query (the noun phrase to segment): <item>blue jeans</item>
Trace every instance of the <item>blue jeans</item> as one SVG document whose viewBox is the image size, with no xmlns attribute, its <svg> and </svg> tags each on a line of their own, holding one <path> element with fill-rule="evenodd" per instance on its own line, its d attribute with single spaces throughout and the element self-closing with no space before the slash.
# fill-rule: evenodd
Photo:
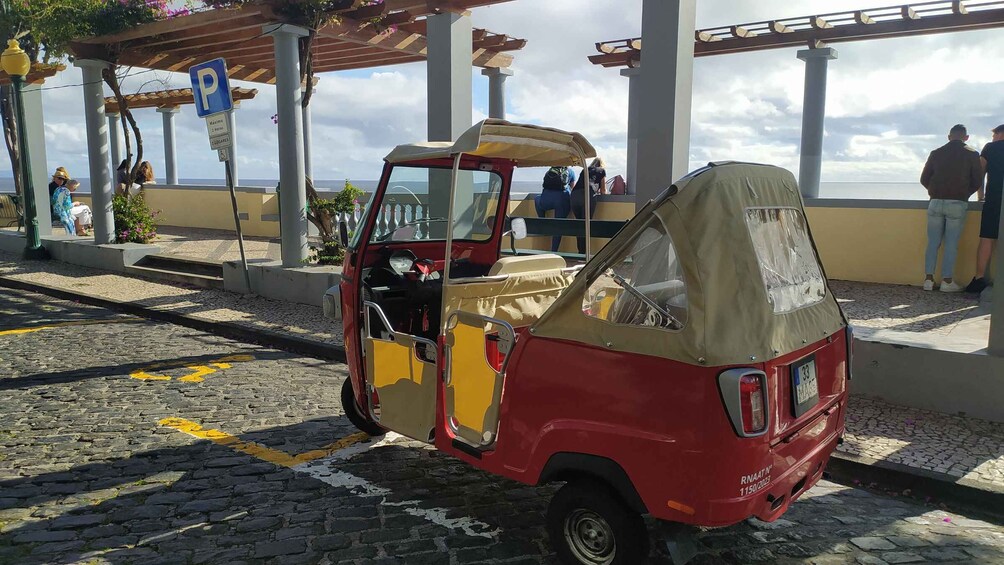
<svg viewBox="0 0 1004 565">
<path fill-rule="evenodd" d="M 534 203 L 538 217 L 545 217 L 546 212 L 549 210 L 554 210 L 554 218 L 567 218 L 569 214 L 571 206 L 569 193 L 565 191 L 553 190 L 542 190 L 542 192 L 534 197 Z M 552 239 L 552 251 L 558 251 L 561 241 L 561 236 L 554 236 Z"/>
<path fill-rule="evenodd" d="M 944 252 L 942 266 L 942 279 L 953 278 L 953 274 L 960 236 L 963 228 L 969 203 L 956 200 L 932 199 L 929 205 L 928 214 L 927 235 L 928 239 L 925 260 L 926 274 L 934 274 L 937 264 L 938 249 L 944 241 Z"/>
</svg>

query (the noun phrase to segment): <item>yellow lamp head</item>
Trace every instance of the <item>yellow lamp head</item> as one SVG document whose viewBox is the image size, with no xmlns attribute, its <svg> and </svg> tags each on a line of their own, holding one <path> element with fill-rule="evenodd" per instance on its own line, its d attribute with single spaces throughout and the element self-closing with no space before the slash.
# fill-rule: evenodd
<svg viewBox="0 0 1004 565">
<path fill-rule="evenodd" d="M 19 47 L 19 43 L 15 38 L 8 40 L 8 47 L 0 56 L 0 62 L 2 62 L 2 69 L 9 75 L 26 76 L 30 70 L 31 62 L 26 52 Z"/>
</svg>

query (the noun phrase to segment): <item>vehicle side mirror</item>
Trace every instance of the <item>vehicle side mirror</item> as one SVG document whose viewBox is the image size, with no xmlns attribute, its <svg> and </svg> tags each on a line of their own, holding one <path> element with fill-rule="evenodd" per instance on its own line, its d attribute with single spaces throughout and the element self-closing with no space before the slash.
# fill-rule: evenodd
<svg viewBox="0 0 1004 565">
<path fill-rule="evenodd" d="M 347 223 L 343 221 L 339 221 L 337 231 L 338 229 L 338 241 L 340 245 L 344 250 L 348 248 L 349 239 Z"/>
<path fill-rule="evenodd" d="M 527 238 L 527 226 L 524 218 L 517 217 L 511 220 L 511 235 L 516 240 L 521 240 Z"/>
</svg>

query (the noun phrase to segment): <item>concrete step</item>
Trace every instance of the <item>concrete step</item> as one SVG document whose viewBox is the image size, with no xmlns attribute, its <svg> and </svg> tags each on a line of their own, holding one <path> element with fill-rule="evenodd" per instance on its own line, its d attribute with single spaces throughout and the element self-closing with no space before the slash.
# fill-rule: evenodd
<svg viewBox="0 0 1004 565">
<path fill-rule="evenodd" d="M 129 274 L 144 277 L 149 279 L 153 279 L 176 283 L 180 283 L 210 289 L 224 289 L 224 281 L 222 277 L 218 277 L 175 271 L 168 269 L 154 268 L 134 265 L 125 267 L 125 272 Z"/>
<path fill-rule="evenodd" d="M 181 256 L 158 254 L 152 254 L 146 256 L 134 265 L 136 266 L 175 273 L 196 275 L 223 279 L 223 266 L 221 262 L 205 260 Z"/>
</svg>

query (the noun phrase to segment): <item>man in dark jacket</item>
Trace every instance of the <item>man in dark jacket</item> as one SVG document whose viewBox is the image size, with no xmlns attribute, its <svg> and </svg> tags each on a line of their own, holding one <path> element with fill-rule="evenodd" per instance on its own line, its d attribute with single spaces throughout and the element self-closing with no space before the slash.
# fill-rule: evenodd
<svg viewBox="0 0 1004 565">
<path fill-rule="evenodd" d="M 926 278 L 923 284 L 924 290 L 933 290 L 939 247 L 944 243 L 941 292 L 961 292 L 965 288 L 952 280 L 960 237 L 968 209 L 968 199 L 982 187 L 982 168 L 979 155 L 976 150 L 965 144 L 969 137 L 965 126 L 957 123 L 949 132 L 948 143 L 931 152 L 923 170 L 920 181 L 927 190 L 931 200 L 929 204 L 927 232 L 928 238 L 925 258 Z"/>
</svg>

